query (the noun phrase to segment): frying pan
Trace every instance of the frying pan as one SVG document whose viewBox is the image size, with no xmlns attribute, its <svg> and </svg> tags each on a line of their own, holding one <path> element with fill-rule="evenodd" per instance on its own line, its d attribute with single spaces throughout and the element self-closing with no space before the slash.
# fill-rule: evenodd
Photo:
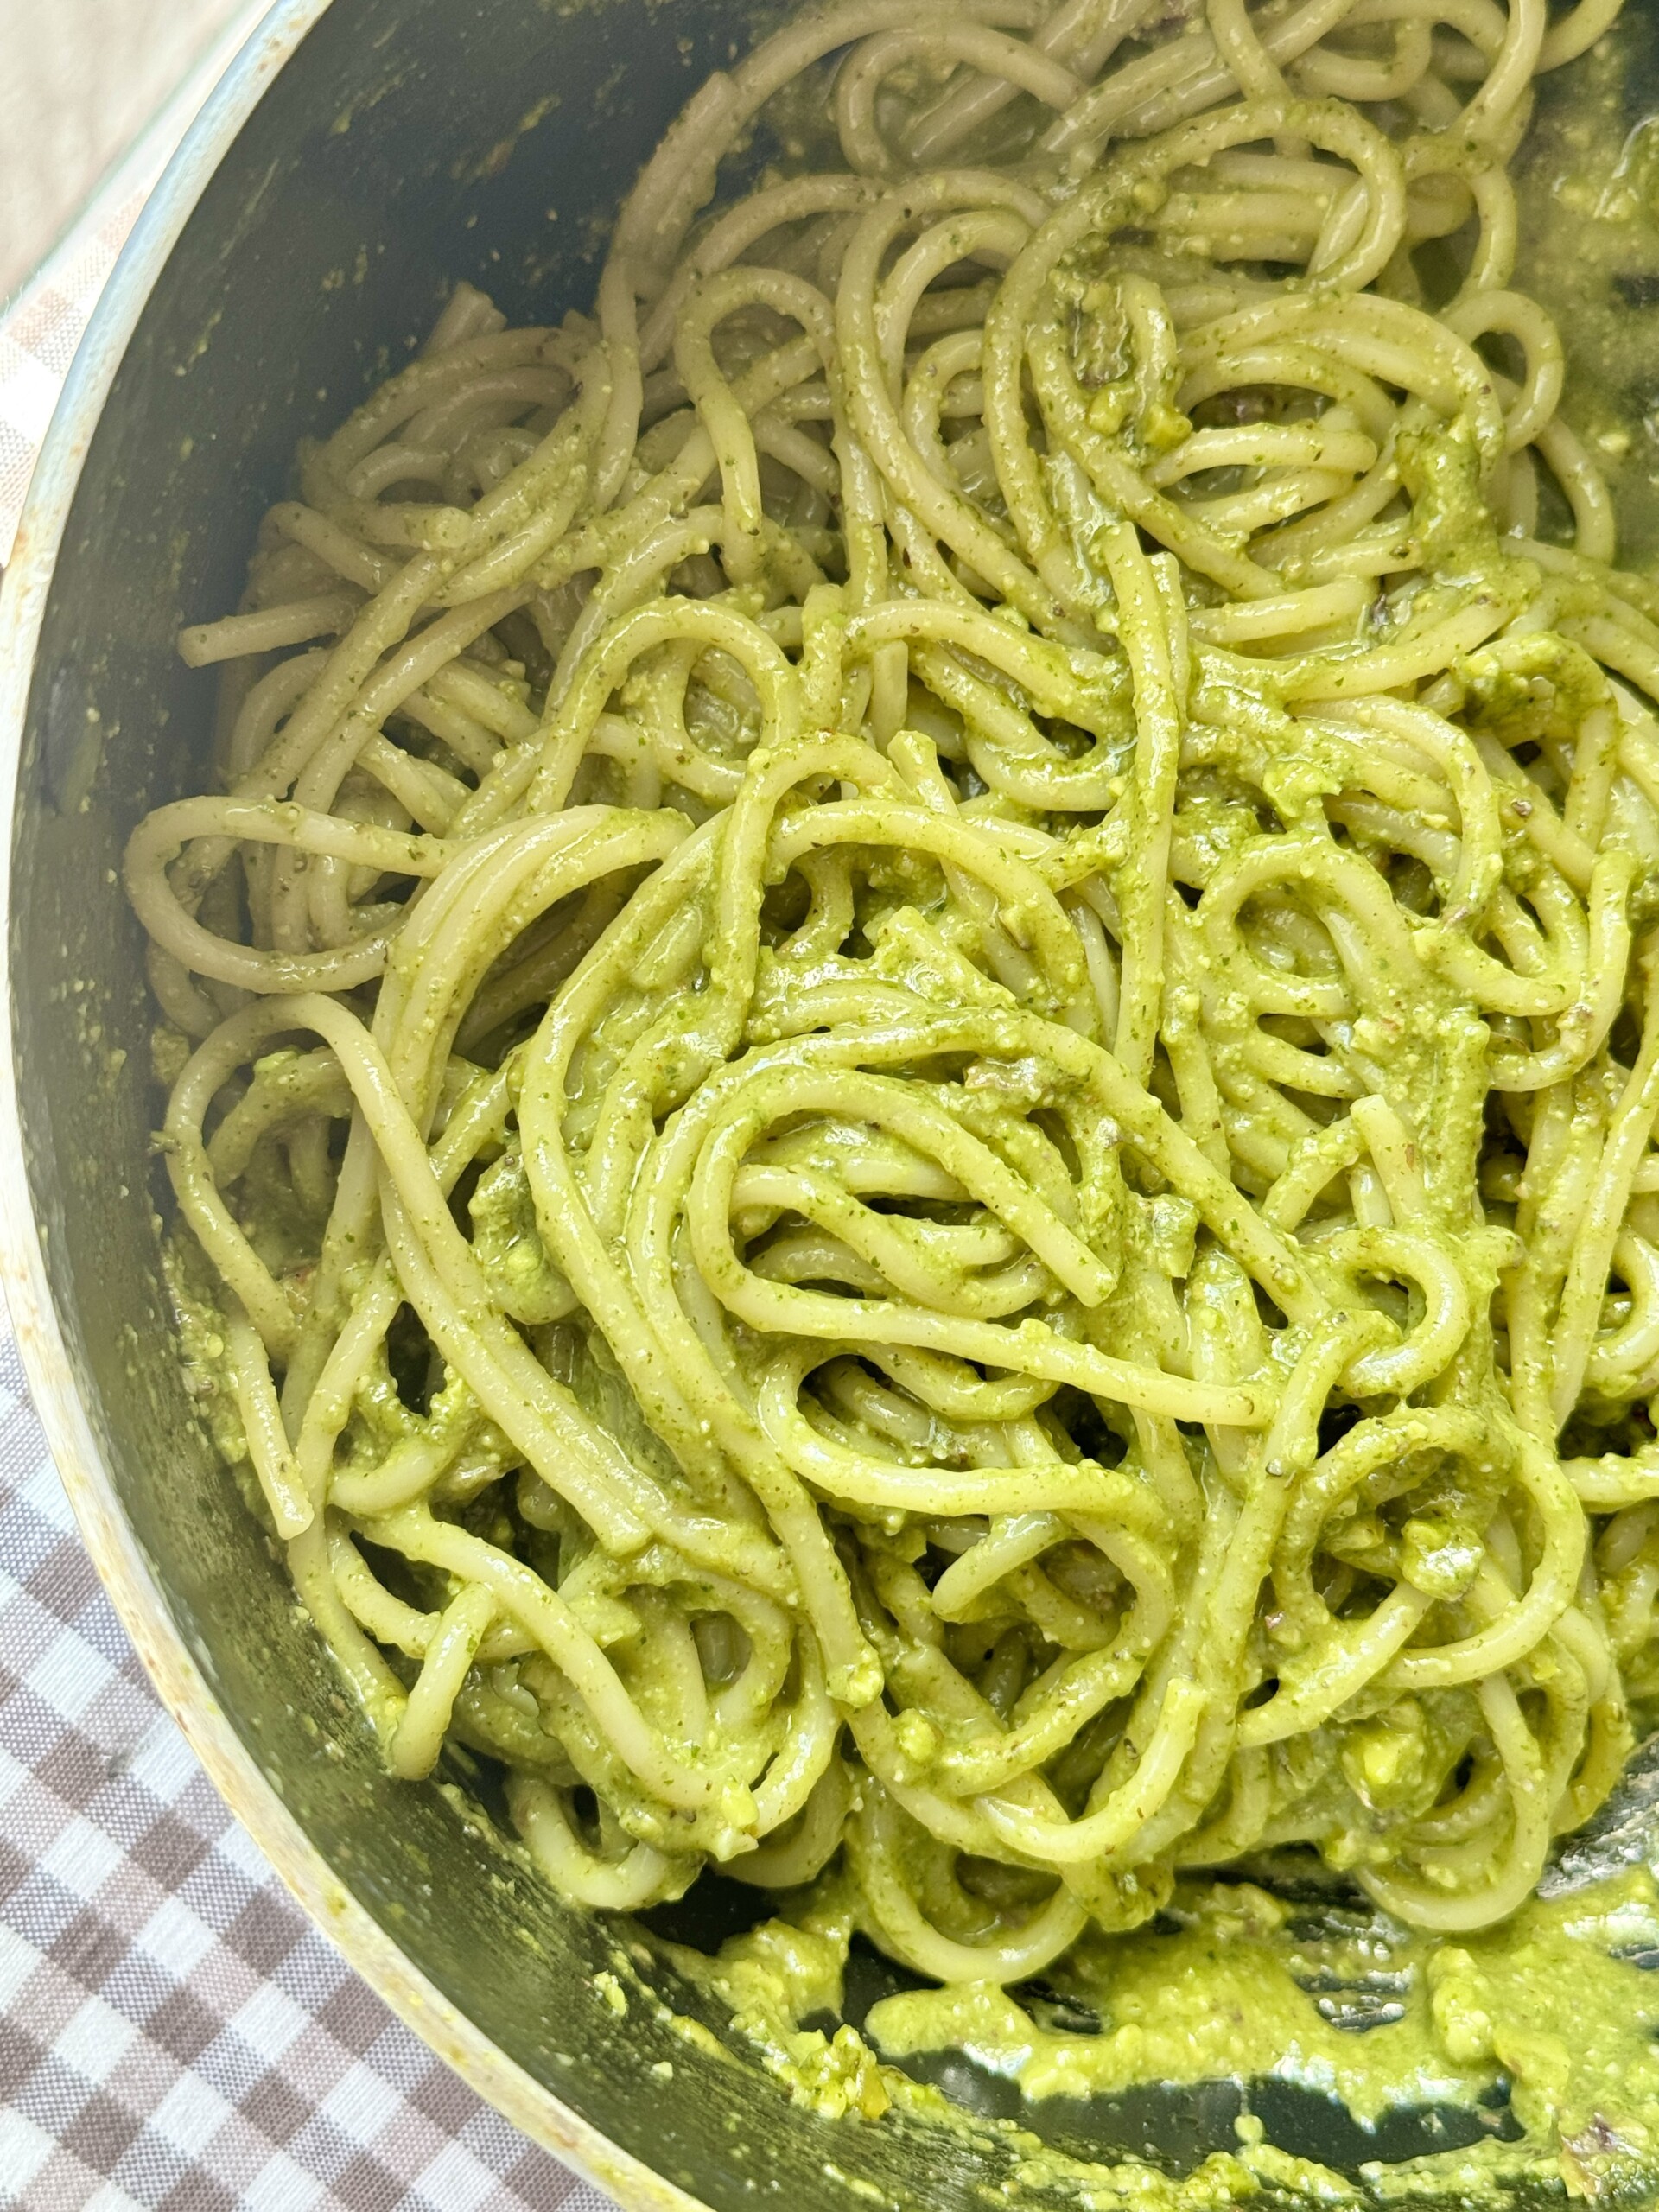
<svg viewBox="0 0 1659 2212">
<path fill-rule="evenodd" d="M 752 0 L 281 0 L 210 101 L 141 220 L 72 371 L 0 601 L 0 865 L 8 868 L 8 1021 L 0 1035 L 0 1265 L 30 1383 L 91 1551 L 149 1670 L 216 1783 L 306 1907 L 388 2003 L 517 2125 L 640 2211 L 786 2204 L 791 2212 L 975 2212 L 1000 2193 L 1036 2209 L 1077 2201 L 1033 2156 L 1033 2133 L 1097 2161 L 1141 2157 L 1174 2175 L 1234 2140 L 1244 2095 L 1281 2145 L 1348 2171 L 1467 2139 L 1467 2114 L 1402 2114 L 1373 2138 L 1311 2092 L 1226 2082 L 1020 2111 L 1014 2090 L 959 2057 L 933 2061 L 931 2076 L 963 2113 L 950 2126 L 894 2112 L 875 2125 L 823 2120 L 801 2105 L 653 1950 L 656 1935 L 709 1948 L 755 1904 L 733 1885 L 702 1885 L 654 1931 L 567 1910 L 504 1843 L 488 1796 L 391 1781 L 194 1416 L 174 1351 L 158 1259 L 159 1210 L 142 936 L 115 883 L 123 841 L 143 811 L 204 783 L 213 686 L 177 660 L 176 630 L 232 605 L 259 515 L 284 489 L 296 440 L 329 428 L 408 353 L 456 279 L 483 285 L 512 320 L 547 321 L 590 298 L 607 221 L 639 165 L 692 88 L 757 34 Z M 847 2000 L 855 2018 L 894 1977 L 873 1955 L 855 1957 Z M 629 2001 L 620 2018 L 597 1977 L 616 1977 Z M 1619 1814 L 1642 1827 L 1642 1790 Z"/>
</svg>

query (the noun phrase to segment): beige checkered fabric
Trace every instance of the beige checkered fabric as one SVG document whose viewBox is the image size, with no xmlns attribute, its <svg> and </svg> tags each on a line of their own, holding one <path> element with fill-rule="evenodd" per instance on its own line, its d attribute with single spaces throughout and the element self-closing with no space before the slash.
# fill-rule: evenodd
<svg viewBox="0 0 1659 2212">
<path fill-rule="evenodd" d="M 9 1339 L 0 1338 L 0 2205 L 40 2212 L 607 2212 L 608 2200 L 536 2148 L 480 2101 L 390 2014 L 291 1902 L 251 1840 L 235 1824 L 150 1690 L 79 1542 Z"/>
<path fill-rule="evenodd" d="M 575 2178 L 485 2106 L 393 2018 L 299 1912 L 251 1840 L 236 1826 L 149 1688 L 79 1540 L 0 1316 L 0 2206 L 29 2212 L 609 2212 L 609 2199 Z M 0 321 L 0 562 L 10 553 L 37 448 L 83 327 L 151 180 L 98 207 Z"/>
<path fill-rule="evenodd" d="M 0 316 L 0 567 L 10 558 L 35 461 L 84 327 L 156 178 L 165 148 L 156 148 L 156 157 L 124 170 Z"/>
</svg>

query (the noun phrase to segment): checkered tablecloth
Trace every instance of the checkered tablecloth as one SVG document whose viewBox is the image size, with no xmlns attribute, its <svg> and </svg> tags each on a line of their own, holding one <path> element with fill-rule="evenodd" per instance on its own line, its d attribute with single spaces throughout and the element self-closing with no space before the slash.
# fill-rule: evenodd
<svg viewBox="0 0 1659 2212">
<path fill-rule="evenodd" d="M 392 2017 L 294 1904 L 250 1838 L 237 1826 L 150 1690 L 79 1539 L 9 1338 L 0 1339 L 0 2203 L 26 2212 L 602 2212 L 607 2203 L 492 2112 Z"/>
<path fill-rule="evenodd" d="M 252 1841 L 234 1822 L 152 1692 L 80 1544 L 0 1311 L 0 2208 L 48 2212 L 610 2212 L 609 2199 L 574 2177 L 488 2108 L 391 2014 L 298 1910 Z M 0 563 L 9 555 L 35 454 L 86 317 L 170 145 L 150 143 L 0 320 Z"/>
</svg>

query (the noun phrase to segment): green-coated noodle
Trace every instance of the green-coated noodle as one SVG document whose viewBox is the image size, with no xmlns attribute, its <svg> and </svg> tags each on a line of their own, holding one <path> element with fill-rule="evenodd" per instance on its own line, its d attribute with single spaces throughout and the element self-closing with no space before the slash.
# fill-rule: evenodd
<svg viewBox="0 0 1659 2212">
<path fill-rule="evenodd" d="M 1141 0 L 927 0 L 895 29 L 887 0 L 810 10 L 693 99 L 620 215 L 593 315 L 518 332 L 463 285 L 423 353 L 302 461 L 297 498 L 271 510 L 238 610 L 181 635 L 190 664 L 226 663 L 219 788 L 151 814 L 126 855 L 175 1074 L 163 1143 L 184 1225 L 173 1261 L 226 1448 L 247 1459 L 304 1600 L 404 1777 L 429 1775 L 448 1740 L 495 1757 L 533 1860 L 569 1895 L 616 1910 L 680 1895 L 709 1861 L 772 1888 L 843 1865 L 870 1937 L 923 1975 L 1006 1982 L 1157 1910 L 1179 1868 L 1311 1844 L 1408 1922 L 1450 1932 L 1509 1913 L 1613 1781 L 1630 1739 L 1626 1685 L 1650 1694 L 1659 1566 L 1659 1007 L 1651 976 L 1659 785 L 1659 600 L 1618 569 L 1607 489 L 1559 415 L 1564 356 L 1548 315 L 1515 286 L 1514 155 L 1537 73 L 1582 52 L 1618 5 L 1450 0 L 1212 0 L 1170 38 Z M 822 77 L 832 162 L 715 207 L 719 163 L 778 92 Z M 1428 305 L 1413 250 L 1437 239 L 1462 257 L 1450 298 Z M 1389 1789 L 1365 1782 L 1377 1730 L 1413 1746 Z M 1541 482 L 1572 512 L 1570 546 L 1538 537 Z"/>
</svg>

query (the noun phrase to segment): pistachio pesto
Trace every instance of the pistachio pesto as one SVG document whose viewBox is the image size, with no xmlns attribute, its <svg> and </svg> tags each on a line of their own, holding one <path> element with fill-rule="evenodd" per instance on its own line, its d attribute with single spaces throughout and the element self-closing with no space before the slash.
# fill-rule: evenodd
<svg viewBox="0 0 1659 2212">
<path fill-rule="evenodd" d="M 875 2119 L 893 2101 L 939 2116 L 940 2093 L 902 2069 L 919 2058 L 958 2052 L 1034 2101 L 1114 2098 L 1152 2082 L 1190 2086 L 1231 2079 L 1245 2088 L 1236 2144 L 1198 2159 L 1185 2174 L 1141 2164 L 1091 2173 L 1076 2153 L 1034 2149 L 1046 2179 L 1067 2174 L 1087 2201 L 1188 2208 L 1273 2192 L 1326 2203 L 1504 2202 L 1522 2183 L 1558 2199 L 1650 2206 L 1659 2190 L 1659 1885 L 1647 1863 L 1611 1870 L 1568 1893 L 1531 1898 L 1503 1923 L 1453 1943 L 1415 1932 L 1352 1897 L 1282 1896 L 1249 1881 L 1182 1880 L 1156 1922 L 1129 1936 L 1084 1939 L 1033 1989 L 980 1983 L 917 1989 L 878 1999 L 856 2031 L 836 2025 L 857 1903 L 832 1880 L 709 1958 L 667 1946 L 677 1968 L 711 1992 L 793 2096 L 830 2115 Z M 1453 2112 L 1467 2120 L 1456 2146 L 1387 2158 L 1360 2145 L 1345 2169 L 1254 2158 L 1263 2140 L 1250 2101 L 1277 2082 L 1334 2099 L 1368 2131 L 1400 2113 L 1430 2113 L 1429 2140 Z M 1089 2133 L 1086 2108 L 1071 2135 Z"/>
</svg>

